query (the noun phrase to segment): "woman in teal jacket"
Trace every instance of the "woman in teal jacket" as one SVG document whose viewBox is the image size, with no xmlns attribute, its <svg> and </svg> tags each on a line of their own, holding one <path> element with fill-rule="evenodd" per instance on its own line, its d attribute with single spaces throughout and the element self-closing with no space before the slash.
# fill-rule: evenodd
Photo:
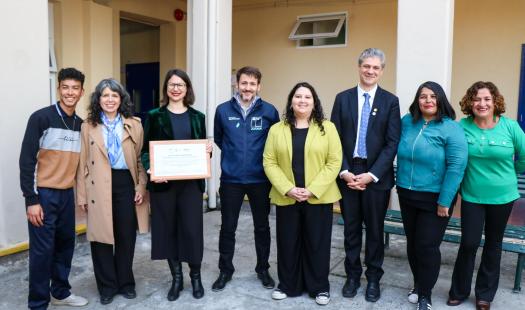
<svg viewBox="0 0 525 310">
<path fill-rule="evenodd" d="M 455 121 L 455 113 L 440 85 L 430 81 L 420 85 L 409 109 L 410 113 L 403 117 L 401 139 L 398 147 L 397 164 L 398 169 L 396 183 L 407 242 L 407 254 L 414 281 L 414 287 L 409 293 L 409 302 L 418 303 L 418 309 L 431 309 L 431 292 L 438 278 L 441 262 L 440 245 L 456 199 L 456 195 L 467 164 L 467 145 L 463 131 Z"/>
<path fill-rule="evenodd" d="M 295 85 L 289 95 L 283 121 L 271 126 L 263 155 L 263 164 L 265 172 L 272 185 L 270 196 L 271 202 L 276 205 L 277 251 L 279 286 L 272 294 L 272 298 L 278 300 L 288 297 L 299 296 L 305 291 L 321 305 L 327 305 L 330 299 L 328 278 L 330 265 L 330 252 L 332 225 L 332 205 L 342 197 L 335 181 L 342 164 L 342 148 L 335 125 L 325 119 L 320 101 L 313 87 L 304 81 Z"/>
<path fill-rule="evenodd" d="M 462 238 L 452 277 L 452 283 L 447 304 L 451 306 L 459 305 L 470 295 L 472 278 L 477 250 L 480 244 L 482 233 L 485 232 L 485 241 L 475 287 L 476 309 L 489 309 L 498 287 L 503 234 L 514 203 L 520 196 L 517 189 L 517 173 L 525 172 L 525 134 L 516 121 L 507 118 L 501 114 L 505 112 L 505 101 L 497 88 L 492 82 L 476 82 L 467 91 L 460 103 L 461 109 L 468 117 L 461 120 L 460 124 L 463 128 L 468 142 L 468 153 L 469 161 L 461 187 L 461 226 Z"/>
</svg>

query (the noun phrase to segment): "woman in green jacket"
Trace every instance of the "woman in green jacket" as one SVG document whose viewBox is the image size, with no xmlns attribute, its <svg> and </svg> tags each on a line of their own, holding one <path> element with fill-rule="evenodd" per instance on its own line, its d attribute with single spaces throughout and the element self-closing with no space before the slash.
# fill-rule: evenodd
<svg viewBox="0 0 525 310">
<path fill-rule="evenodd" d="M 175 181 L 157 180 L 148 182 L 148 188 L 150 192 L 152 259 L 167 259 L 173 278 L 172 285 L 166 298 L 171 301 L 176 300 L 183 286 L 181 261 L 187 262 L 190 268 L 190 275 L 194 298 L 203 298 L 204 292 L 201 281 L 200 269 L 203 256 L 203 217 L 202 208 L 203 202 L 204 180 L 197 180 L 179 180 Z M 147 171 L 150 167 L 149 141 L 172 140 L 206 139 L 205 116 L 200 112 L 192 108 L 195 98 L 191 82 L 187 74 L 179 69 L 174 69 L 167 72 L 162 90 L 163 96 L 161 107 L 149 111 L 146 118 L 144 130 L 144 141 L 142 153 L 142 163 Z M 206 152 L 211 153 L 212 145 L 208 143 Z"/>
<path fill-rule="evenodd" d="M 270 195 L 271 201 L 276 207 L 277 250 L 279 286 L 272 294 L 272 298 L 278 300 L 288 297 L 299 296 L 305 291 L 321 305 L 327 305 L 330 299 L 328 275 L 329 270 L 332 223 L 332 204 L 339 200 L 341 196 L 335 181 L 342 163 L 342 148 L 335 125 L 325 119 L 320 101 L 314 88 L 305 81 L 294 86 L 289 95 L 283 120 L 271 127 L 266 143 L 263 158 L 264 171 L 272 184 Z"/>
<path fill-rule="evenodd" d="M 461 120 L 460 124 L 464 129 L 468 145 L 468 162 L 461 188 L 461 224 L 462 238 L 453 273 L 447 304 L 452 307 L 461 304 L 470 294 L 472 278 L 477 250 L 480 244 L 482 234 L 484 230 L 485 240 L 480 266 L 478 270 L 475 288 L 476 309 L 489 309 L 498 287 L 503 234 L 514 203 L 520 196 L 517 189 L 517 173 L 525 172 L 525 134 L 517 122 L 502 115 L 505 111 L 504 98 L 493 83 L 480 81 L 473 84 L 467 91 L 460 103 L 461 109 L 468 117 Z"/>
</svg>

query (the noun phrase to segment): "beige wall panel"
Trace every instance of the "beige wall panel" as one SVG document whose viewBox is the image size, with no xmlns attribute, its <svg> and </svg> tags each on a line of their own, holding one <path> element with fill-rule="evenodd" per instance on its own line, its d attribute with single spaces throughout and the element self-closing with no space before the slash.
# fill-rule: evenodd
<svg viewBox="0 0 525 310">
<path fill-rule="evenodd" d="M 159 83 L 159 89 L 162 93 L 162 88 L 165 74 L 168 70 L 176 67 L 176 54 L 177 56 L 176 47 L 177 37 L 176 28 L 174 23 L 168 23 L 160 26 L 160 53 L 159 76 L 160 74 Z M 163 94 L 160 92 L 160 101 L 163 97 Z M 186 46 L 184 41 L 184 47 Z"/>
<path fill-rule="evenodd" d="M 113 0 L 108 4 L 117 11 L 122 11 L 139 15 L 148 18 L 153 18 L 159 21 L 166 22 L 161 25 L 160 36 L 160 49 L 157 53 L 160 63 L 160 83 L 162 84 L 164 76 L 167 70 L 175 67 L 179 68 L 186 69 L 186 18 L 182 21 L 175 21 L 173 14 L 175 9 L 181 9 L 186 12 L 187 2 L 183 0 L 151 0 L 147 1 L 139 0 Z M 122 59 L 121 63 L 126 63 Z"/>
<path fill-rule="evenodd" d="M 461 117 L 459 102 L 469 86 L 480 80 L 491 81 L 496 84 L 506 99 L 507 109 L 506 115 L 516 120 L 518 99 L 521 50 L 521 45 L 525 43 L 525 1 L 521 0 L 496 1 L 490 0 L 455 0 L 454 36 L 452 90 L 451 101 Z"/>
<path fill-rule="evenodd" d="M 322 100 L 326 116 L 329 117 L 335 96 L 338 92 L 356 85 L 358 81 L 357 70 L 357 57 L 364 48 L 377 47 L 386 51 L 387 63 L 381 86 L 391 91 L 395 91 L 395 75 L 397 2 L 384 0 L 365 3 L 351 3 L 299 6 L 234 10 L 233 15 L 233 68 L 237 69 L 246 65 L 253 65 L 259 67 L 263 73 L 261 96 L 276 105 L 281 113 L 285 105 L 288 93 L 297 81 L 308 81 L 316 88 Z M 350 14 L 348 21 L 348 43 L 346 47 L 297 49 L 294 41 L 289 40 L 288 36 L 298 16 L 304 15 L 337 12 L 346 11 Z"/>
<path fill-rule="evenodd" d="M 121 60 L 121 65 L 124 66 L 127 64 L 139 63 L 154 62 L 159 62 L 159 31 L 147 31 L 143 32 L 125 34 L 121 36 L 121 47 L 126 51 L 123 51 L 123 57 Z"/>
<path fill-rule="evenodd" d="M 84 96 L 77 106 L 77 113 L 84 118 L 87 116 L 87 108 L 89 104 L 89 97 L 98 82 L 102 79 L 114 76 L 113 56 L 113 12 L 111 8 L 86 1 L 82 1 L 83 5 L 82 9 L 83 17 L 82 33 L 83 41 L 82 49 L 77 47 L 77 51 L 83 55 L 83 59 L 82 66 L 74 65 L 85 73 L 86 79 L 84 86 L 85 92 Z M 63 28 L 67 28 L 65 24 L 63 24 Z M 68 42 L 64 39 L 64 43 Z"/>
<path fill-rule="evenodd" d="M 112 10 L 112 33 L 113 39 L 112 44 L 113 66 L 113 72 L 112 76 L 116 79 L 120 81 L 121 83 L 125 82 L 125 78 L 123 81 L 121 74 L 121 57 L 120 48 L 121 44 L 120 29 L 120 18 L 118 10 Z"/>
</svg>

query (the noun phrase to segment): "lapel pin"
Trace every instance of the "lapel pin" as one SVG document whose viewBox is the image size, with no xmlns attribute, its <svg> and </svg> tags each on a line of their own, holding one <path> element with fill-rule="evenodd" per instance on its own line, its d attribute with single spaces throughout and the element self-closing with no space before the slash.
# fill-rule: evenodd
<svg viewBox="0 0 525 310">
<path fill-rule="evenodd" d="M 372 111 L 372 115 L 375 116 L 376 114 L 375 110 L 373 113 Z"/>
</svg>

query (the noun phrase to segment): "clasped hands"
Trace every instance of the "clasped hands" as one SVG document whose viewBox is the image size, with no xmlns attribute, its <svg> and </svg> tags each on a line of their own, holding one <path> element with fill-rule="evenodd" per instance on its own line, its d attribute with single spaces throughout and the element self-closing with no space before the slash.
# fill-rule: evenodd
<svg viewBox="0 0 525 310">
<path fill-rule="evenodd" d="M 371 175 L 367 173 L 362 173 L 358 175 L 354 175 L 353 173 L 349 172 L 345 172 L 341 177 L 347 184 L 347 186 L 351 189 L 364 191 L 366 188 L 367 184 L 368 184 L 373 181 L 373 179 Z"/>
<path fill-rule="evenodd" d="M 298 202 L 302 202 L 307 200 L 313 195 L 309 190 L 305 188 L 294 187 L 286 193 L 286 197 L 287 196 L 297 201 Z"/>
</svg>

